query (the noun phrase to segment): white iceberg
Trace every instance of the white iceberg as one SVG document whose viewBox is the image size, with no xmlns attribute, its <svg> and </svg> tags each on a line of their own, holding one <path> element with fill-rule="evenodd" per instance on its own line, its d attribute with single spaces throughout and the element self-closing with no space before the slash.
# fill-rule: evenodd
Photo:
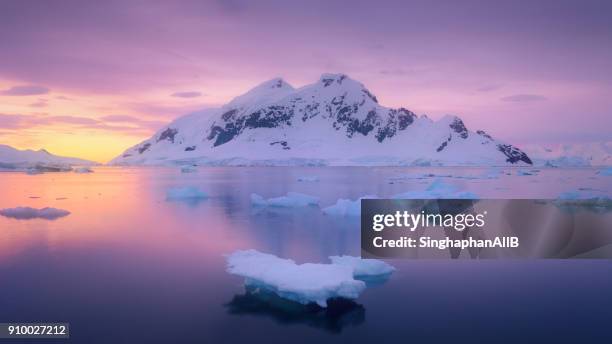
<svg viewBox="0 0 612 344">
<path fill-rule="evenodd" d="M 298 177 L 297 180 L 299 182 L 317 182 L 319 181 L 319 177 L 315 176 L 300 176 L 302 177 Z"/>
<path fill-rule="evenodd" d="M 254 193 L 250 195 L 252 205 L 257 206 L 263 207 L 267 206 L 272 207 L 284 207 L 288 208 L 299 207 L 314 206 L 318 206 L 320 198 L 296 192 L 288 192 L 286 196 L 282 196 L 268 199 L 264 199 L 263 197 L 259 195 Z"/>
<path fill-rule="evenodd" d="M 332 264 L 345 266 L 349 266 L 353 272 L 353 276 L 357 278 L 362 277 L 374 277 L 392 274 L 391 273 L 396 270 L 393 266 L 383 261 L 375 259 L 363 259 L 359 257 L 349 256 L 329 256 Z"/>
<path fill-rule="evenodd" d="M 273 255 L 259 252 L 255 250 L 246 250 L 235 252 L 227 256 L 227 272 L 244 277 L 246 286 L 260 288 L 273 292 L 283 298 L 303 304 L 315 303 L 322 307 L 327 307 L 327 300 L 331 298 L 337 298 L 356 299 L 366 288 L 365 282 L 354 279 L 354 271 L 351 266 L 334 264 L 316 264 L 312 263 L 296 264 L 293 260 L 280 258 Z"/>
<path fill-rule="evenodd" d="M 472 192 L 464 191 L 458 191 L 455 186 L 438 179 L 433 182 L 423 191 L 411 191 L 399 194 L 393 196 L 394 199 L 479 199 L 478 195 Z"/>
<path fill-rule="evenodd" d="M 91 168 L 87 167 L 78 167 L 80 168 L 75 168 L 74 171 L 76 173 L 92 173 L 94 172 Z"/>
<path fill-rule="evenodd" d="M 35 219 L 37 218 L 50 220 L 54 220 L 58 218 L 66 216 L 70 214 L 70 212 L 66 210 L 49 207 L 42 208 L 40 209 L 28 207 L 17 207 L 15 208 L 10 208 L 0 209 L 0 215 L 11 218 L 23 220 Z"/>
<path fill-rule="evenodd" d="M 196 200 L 205 199 L 209 196 L 204 192 L 195 187 L 191 187 L 187 186 L 188 187 L 176 187 L 168 189 L 166 193 L 166 200 L 172 201 L 189 200 Z"/>
<path fill-rule="evenodd" d="M 374 195 L 366 195 L 355 200 L 345 199 L 341 199 L 337 200 L 336 204 L 330 206 L 323 209 L 322 210 L 325 214 L 335 216 L 361 216 L 361 199 L 377 199 L 378 197 Z"/>
</svg>

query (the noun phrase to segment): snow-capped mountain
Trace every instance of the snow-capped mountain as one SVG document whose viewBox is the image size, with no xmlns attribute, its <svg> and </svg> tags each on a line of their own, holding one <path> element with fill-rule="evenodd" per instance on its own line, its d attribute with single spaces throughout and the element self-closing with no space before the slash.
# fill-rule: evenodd
<svg viewBox="0 0 612 344">
<path fill-rule="evenodd" d="M 542 146 L 536 145 L 530 146 L 526 146 L 525 149 L 533 159 L 534 163 L 538 165 L 557 167 L 584 166 L 612 166 L 612 142 L 592 142 L 590 143 L 564 144 Z"/>
<path fill-rule="evenodd" d="M 496 140 L 483 131 L 470 132 L 459 117 L 447 116 L 435 122 L 424 116 L 418 116 L 404 108 L 388 108 L 380 105 L 376 97 L 360 83 L 343 74 L 324 74 L 316 83 L 295 89 L 283 80 L 278 78 L 263 83 L 221 107 L 193 113 L 179 118 L 160 130 L 151 138 L 127 150 L 120 156 L 112 160 L 110 164 L 145 164 L 150 165 L 191 163 L 209 165 L 486 165 L 532 164 L 530 158 L 516 147 Z"/>
<path fill-rule="evenodd" d="M 0 144 L 0 170 L 15 170 L 36 169 L 54 171 L 69 170 L 71 166 L 89 166 L 97 164 L 91 161 L 75 158 L 57 156 L 50 153 L 43 149 L 37 151 L 31 150 L 19 150 L 9 146 Z"/>
</svg>

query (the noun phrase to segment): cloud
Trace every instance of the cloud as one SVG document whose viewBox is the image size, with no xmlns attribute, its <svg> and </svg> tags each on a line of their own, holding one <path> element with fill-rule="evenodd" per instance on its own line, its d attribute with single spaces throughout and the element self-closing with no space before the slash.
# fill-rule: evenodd
<svg viewBox="0 0 612 344">
<path fill-rule="evenodd" d="M 402 76 L 409 74 L 410 71 L 407 70 L 402 68 L 398 68 L 394 69 L 384 69 L 379 71 L 380 74 L 383 75 Z"/>
<path fill-rule="evenodd" d="M 489 85 L 484 85 L 478 88 L 477 87 L 477 91 L 482 92 L 489 92 L 501 89 L 502 87 L 501 85 L 497 84 L 487 84 Z"/>
<path fill-rule="evenodd" d="M 37 99 L 39 100 L 33 103 L 29 104 L 29 107 L 40 108 L 45 107 L 49 104 L 48 103 L 46 99 Z"/>
<path fill-rule="evenodd" d="M 108 115 L 106 116 L 100 117 L 99 119 L 106 122 L 139 122 L 142 121 L 138 118 L 132 116 L 126 115 Z"/>
<path fill-rule="evenodd" d="M 13 114 L 1 114 L 0 112 L 0 128 L 5 129 L 18 129 L 23 127 L 24 125 L 24 121 L 26 116 Z"/>
<path fill-rule="evenodd" d="M 515 95 L 509 96 L 501 98 L 502 101 L 509 102 L 532 102 L 543 101 L 547 100 L 547 98 L 543 96 L 531 94 L 517 94 Z"/>
<path fill-rule="evenodd" d="M 8 89 L 0 91 L 0 95 L 9 96 L 21 96 L 40 95 L 49 93 L 50 91 L 48 88 L 40 86 L 32 85 L 23 85 L 21 86 L 14 86 Z"/>
<path fill-rule="evenodd" d="M 199 97 L 203 95 L 201 92 L 195 91 L 184 91 L 182 92 L 176 92 L 170 95 L 173 97 L 184 98 L 194 98 Z"/>
<path fill-rule="evenodd" d="M 133 116 L 125 115 L 108 115 L 99 118 L 101 121 L 111 123 L 127 123 L 131 124 L 136 125 L 142 128 L 146 128 L 156 130 L 168 123 L 166 122 L 151 120 L 144 120 Z"/>
<path fill-rule="evenodd" d="M 167 123 L 159 121 L 142 120 L 135 117 L 124 115 L 116 115 L 104 116 L 98 119 L 94 118 L 67 115 L 57 116 L 51 116 L 40 114 L 35 115 L 5 114 L 0 114 L 0 128 L 11 130 L 21 130 L 44 126 L 67 125 L 77 130 L 82 129 L 89 129 L 118 132 L 130 133 L 149 134 Z"/>
</svg>

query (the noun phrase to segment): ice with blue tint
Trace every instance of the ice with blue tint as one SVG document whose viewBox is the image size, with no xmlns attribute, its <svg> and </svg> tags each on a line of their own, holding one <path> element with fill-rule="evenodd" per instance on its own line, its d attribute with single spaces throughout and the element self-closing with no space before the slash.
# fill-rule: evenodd
<svg viewBox="0 0 612 344">
<path fill-rule="evenodd" d="M 479 199 L 480 197 L 476 193 L 465 191 L 458 191 L 456 186 L 445 182 L 441 179 L 437 179 L 430 184 L 424 191 L 411 191 L 393 196 L 394 199 Z"/>
<path fill-rule="evenodd" d="M 348 217 L 355 216 L 357 217 L 361 215 L 361 199 L 375 199 L 379 197 L 372 195 L 366 195 L 355 200 L 345 199 L 339 199 L 335 204 L 330 206 L 323 209 L 322 210 L 325 214 L 329 215 L 342 217 L 346 216 Z"/>
<path fill-rule="evenodd" d="M 184 166 L 182 167 L 181 168 L 181 173 L 190 173 L 197 172 L 197 168 L 194 166 Z"/>
<path fill-rule="evenodd" d="M 353 276 L 357 278 L 362 277 L 374 277 L 388 275 L 397 269 L 383 261 L 375 259 L 363 259 L 359 257 L 349 256 L 330 256 L 331 264 L 346 266 L 350 267 L 353 272 Z"/>
<path fill-rule="evenodd" d="M 227 272 L 244 277 L 246 286 L 251 287 L 261 288 L 274 293 L 283 298 L 303 304 L 315 303 L 321 307 L 327 307 L 327 300 L 334 298 L 356 299 L 366 288 L 365 282 L 354 279 L 354 268 L 348 265 L 332 264 L 320 264 L 312 263 L 296 264 L 293 260 L 280 258 L 274 255 L 262 253 L 253 249 L 236 251 L 227 256 Z"/>
<path fill-rule="evenodd" d="M 295 192 L 288 192 L 286 196 L 274 197 L 275 198 L 266 199 L 260 195 L 253 193 L 250 197 L 252 206 L 265 207 L 277 207 L 292 208 L 312 206 L 319 206 L 319 198 L 317 197 Z"/>
<path fill-rule="evenodd" d="M 598 190 L 586 189 L 578 189 L 575 190 L 564 192 L 559 195 L 557 199 L 560 200 L 610 200 L 610 196 Z"/>
<path fill-rule="evenodd" d="M 540 171 L 538 170 L 517 170 L 516 175 L 519 176 L 531 176 L 535 175 Z"/>
<path fill-rule="evenodd" d="M 184 187 L 174 187 L 167 190 L 166 195 L 166 200 L 171 201 L 180 201 L 199 200 L 208 198 L 207 194 L 196 187 L 186 186 Z"/>
<path fill-rule="evenodd" d="M 602 176 L 612 176 L 612 167 L 606 167 L 599 171 L 598 174 Z"/>
<path fill-rule="evenodd" d="M 317 182 L 320 180 L 318 176 L 300 176 L 302 177 L 298 177 L 297 180 L 299 182 Z"/>
<path fill-rule="evenodd" d="M 78 167 L 80 168 L 75 168 L 74 171 L 76 173 L 84 174 L 87 173 L 91 173 L 95 172 L 90 168 L 88 167 Z"/>
</svg>

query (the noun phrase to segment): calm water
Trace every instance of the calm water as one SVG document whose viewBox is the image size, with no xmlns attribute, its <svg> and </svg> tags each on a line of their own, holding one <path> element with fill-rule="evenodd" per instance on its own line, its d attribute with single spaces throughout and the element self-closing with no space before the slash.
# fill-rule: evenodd
<svg viewBox="0 0 612 344">
<path fill-rule="evenodd" d="M 268 211 L 251 209 L 249 195 L 254 192 L 270 198 L 293 190 L 321 197 L 321 206 L 331 205 L 339 198 L 354 198 L 371 193 L 382 197 L 426 187 L 433 179 L 416 179 L 403 177 L 421 173 L 477 175 L 484 171 L 472 169 L 329 168 L 201 168 L 198 173 L 182 174 L 176 169 L 148 168 L 98 168 L 94 174 L 42 174 L 0 173 L 0 208 L 22 206 L 43 207 L 50 206 L 69 210 L 71 215 L 55 220 L 18 220 L 0 217 L 0 322 L 70 322 L 72 343 L 228 343 L 232 342 L 315 343 L 341 342 L 368 343 L 394 340 L 398 342 L 448 341 L 533 342 L 609 342 L 612 338 L 609 326 L 612 315 L 612 261 L 390 261 L 399 269 L 387 283 L 367 289 L 357 302 L 334 313 L 303 313 L 271 307 L 245 296 L 241 278 L 226 274 L 223 255 L 238 249 L 254 248 L 301 262 L 326 262 L 329 255 L 359 253 L 359 222 L 325 216 L 316 208 Z M 550 170 L 531 176 L 503 176 L 498 179 L 443 178 L 448 182 L 487 198 L 548 198 L 578 187 L 612 193 L 612 177 L 598 177 L 593 170 Z M 170 186 L 198 186 L 209 194 L 211 198 L 197 203 L 165 202 L 165 192 Z M 319 176 L 320 182 L 297 182 L 297 176 Z"/>
</svg>

